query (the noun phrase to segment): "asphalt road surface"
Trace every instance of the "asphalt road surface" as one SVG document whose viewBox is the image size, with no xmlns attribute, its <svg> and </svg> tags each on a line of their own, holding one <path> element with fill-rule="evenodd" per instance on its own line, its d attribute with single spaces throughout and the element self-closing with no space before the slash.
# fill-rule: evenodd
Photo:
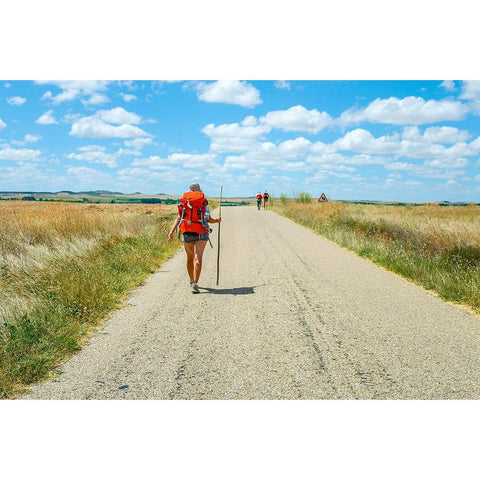
<svg viewBox="0 0 480 480">
<path fill-rule="evenodd" d="M 189 288 L 183 249 L 129 296 L 125 307 L 117 311 L 79 353 L 61 366 L 62 373 L 52 380 L 34 386 L 25 398 L 36 399 L 480 399 L 480 317 L 445 302 L 400 278 L 337 246 L 307 229 L 269 211 L 259 211 L 254 207 L 229 207 L 222 210 L 220 270 L 220 284 L 216 286 L 217 225 L 213 226 L 213 250 L 207 245 L 200 282 L 201 294 L 192 294 Z"/>
</svg>

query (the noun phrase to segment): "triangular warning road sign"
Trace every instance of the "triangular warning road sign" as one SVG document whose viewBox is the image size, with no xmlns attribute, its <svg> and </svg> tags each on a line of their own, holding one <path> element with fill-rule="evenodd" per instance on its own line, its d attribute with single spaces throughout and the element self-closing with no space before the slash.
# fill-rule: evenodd
<svg viewBox="0 0 480 480">
<path fill-rule="evenodd" d="M 318 199 L 318 202 L 328 202 L 328 200 L 325 194 L 326 193 L 322 193 Z"/>
</svg>

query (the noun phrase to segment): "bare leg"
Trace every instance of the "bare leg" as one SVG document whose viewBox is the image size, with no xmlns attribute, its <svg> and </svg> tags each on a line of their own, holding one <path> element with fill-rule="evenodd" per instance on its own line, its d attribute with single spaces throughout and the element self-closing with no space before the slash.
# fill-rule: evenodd
<svg viewBox="0 0 480 480">
<path fill-rule="evenodd" d="M 190 280 L 194 280 L 194 243 L 184 243 L 184 247 L 186 252 L 187 258 L 186 262 L 187 270 Z"/>
<path fill-rule="evenodd" d="M 194 245 L 193 278 L 194 283 L 198 283 L 202 267 L 203 253 L 207 243 L 207 241 L 199 241 L 192 244 Z"/>
</svg>

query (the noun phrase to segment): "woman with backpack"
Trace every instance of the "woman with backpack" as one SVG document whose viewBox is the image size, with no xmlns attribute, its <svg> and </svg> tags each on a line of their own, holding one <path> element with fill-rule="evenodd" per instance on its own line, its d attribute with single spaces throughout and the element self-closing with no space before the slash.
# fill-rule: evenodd
<svg viewBox="0 0 480 480">
<path fill-rule="evenodd" d="M 198 282 L 201 273 L 203 253 L 209 238 L 210 230 L 209 223 L 221 223 L 221 217 L 214 219 L 210 214 L 208 202 L 200 188 L 199 183 L 192 183 L 188 192 L 184 192 L 178 206 L 178 214 L 169 233 L 169 239 L 173 240 L 174 232 L 179 225 L 187 257 L 187 270 L 190 280 L 190 285 L 192 289 L 192 293 L 200 293 Z"/>
<path fill-rule="evenodd" d="M 266 211 L 267 208 L 267 205 L 269 197 L 269 195 L 266 190 L 263 195 L 263 207 Z"/>
</svg>

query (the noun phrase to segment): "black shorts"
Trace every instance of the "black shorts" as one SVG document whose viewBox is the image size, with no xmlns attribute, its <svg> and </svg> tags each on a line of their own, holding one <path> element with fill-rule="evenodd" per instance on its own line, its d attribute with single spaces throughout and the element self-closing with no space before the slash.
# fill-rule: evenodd
<svg viewBox="0 0 480 480">
<path fill-rule="evenodd" d="M 209 233 L 203 233 L 199 235 L 199 234 L 192 232 L 186 232 L 182 234 L 182 238 L 184 243 L 194 243 L 198 241 L 208 241 L 209 239 Z"/>
</svg>

